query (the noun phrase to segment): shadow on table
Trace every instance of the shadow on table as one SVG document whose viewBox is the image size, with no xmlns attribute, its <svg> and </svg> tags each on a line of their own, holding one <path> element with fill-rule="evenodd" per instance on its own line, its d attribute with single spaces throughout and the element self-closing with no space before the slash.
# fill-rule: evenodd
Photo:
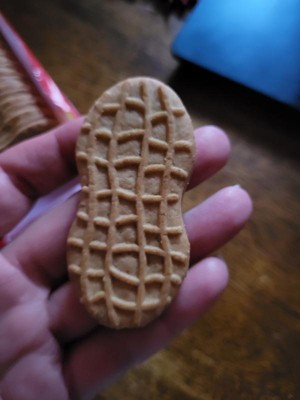
<svg viewBox="0 0 300 400">
<path fill-rule="evenodd" d="M 252 141 L 257 143 L 294 160 L 300 162 L 299 152 L 300 146 L 300 111 L 283 104 L 236 83 L 188 63 L 183 62 L 170 77 L 168 82 L 180 96 L 190 112 L 204 118 L 213 119 L 215 123 L 226 130 L 233 128 Z"/>
</svg>

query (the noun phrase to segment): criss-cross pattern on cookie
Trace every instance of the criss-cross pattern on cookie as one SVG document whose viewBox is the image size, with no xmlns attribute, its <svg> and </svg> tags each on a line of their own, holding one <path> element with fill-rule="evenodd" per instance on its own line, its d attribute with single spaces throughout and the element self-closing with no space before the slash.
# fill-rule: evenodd
<svg viewBox="0 0 300 400">
<path fill-rule="evenodd" d="M 130 94 L 130 87 L 125 81 L 119 103 L 107 102 L 96 105 L 100 123 L 109 119 L 113 121 L 110 125 L 94 129 L 90 123 L 85 123 L 81 131 L 89 137 L 87 151 L 77 151 L 77 162 L 85 164 L 88 175 L 82 189 L 83 194 L 93 206 L 88 209 L 80 209 L 77 214 L 77 223 L 87 232 L 81 237 L 70 236 L 67 244 L 77 250 L 82 256 L 73 259 L 80 262 L 69 264 L 69 270 L 76 274 L 82 274 L 82 281 L 94 287 L 87 300 L 91 304 L 106 303 L 108 319 L 117 327 L 119 323 L 119 313 L 123 311 L 131 313 L 135 325 L 140 325 L 144 312 L 151 310 L 161 310 L 171 301 L 170 290 L 172 285 L 177 286 L 182 283 L 182 274 L 178 273 L 181 264 L 185 269 L 188 261 L 188 255 L 176 249 L 176 242 L 183 232 L 182 225 L 174 225 L 167 218 L 169 208 L 181 201 L 181 195 L 170 187 L 169 181 L 187 181 L 188 171 L 174 163 L 176 153 L 180 152 L 192 156 L 192 142 L 176 137 L 176 120 L 186 115 L 183 108 L 172 105 L 162 86 L 158 86 L 153 94 L 146 82 L 141 82 L 139 88 L 139 96 Z M 117 257 L 128 256 L 135 258 L 137 266 L 134 273 L 118 266 Z M 139 126 L 128 128 L 131 113 L 137 114 L 141 121 Z M 98 204 L 104 201 L 110 206 L 102 215 L 98 214 Z M 154 258 L 161 266 L 159 272 L 148 267 Z M 160 293 L 158 297 L 148 296 L 149 289 L 159 287 Z M 94 149 L 100 144 L 108 150 L 101 155 L 97 154 Z M 98 187 L 96 178 L 100 174 L 107 186 Z M 132 145 L 134 154 L 122 153 L 121 146 L 127 149 Z M 156 111 L 153 106 L 154 102 L 159 105 Z M 119 296 L 117 286 L 124 296 Z M 98 265 L 92 260 L 99 259 Z M 86 266 L 82 272 L 82 265 Z M 123 294 L 130 293 L 127 297 Z"/>
</svg>

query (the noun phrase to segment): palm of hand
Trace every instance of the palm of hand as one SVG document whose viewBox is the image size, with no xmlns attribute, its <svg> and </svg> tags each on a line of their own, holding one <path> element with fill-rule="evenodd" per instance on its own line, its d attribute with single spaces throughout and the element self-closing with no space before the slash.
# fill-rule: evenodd
<svg viewBox="0 0 300 400">
<path fill-rule="evenodd" d="M 197 262 L 189 272 L 176 298 L 169 309 L 157 320 L 145 328 L 135 330 L 113 331 L 96 325 L 78 301 L 78 287 L 67 279 L 65 256 L 65 243 L 68 230 L 76 209 L 77 199 L 73 198 L 52 210 L 36 221 L 16 239 L 2 250 L 0 257 L 0 368 L 1 373 L 0 398 L 4 400 L 54 399 L 89 398 L 131 365 L 146 358 L 163 346 L 176 334 L 193 322 L 205 311 L 226 285 L 227 273 L 225 264 L 217 258 L 204 258 L 238 232 L 247 219 L 251 211 L 251 203 L 246 193 L 238 187 L 230 187 L 220 191 L 185 215 L 185 222 L 191 245 L 192 260 Z M 48 192 L 69 179 L 74 173 L 72 158 L 75 142 L 81 121 L 76 121 L 11 149 L 0 156 L 0 186 L 6 194 L 0 201 L 0 235 L 6 233 L 28 210 L 34 197 Z M 226 162 L 229 152 L 229 146 L 225 134 L 215 128 L 208 127 L 196 131 L 197 155 L 194 174 L 191 179 L 191 186 L 196 185 L 218 170 Z M 11 204 L 12 195 L 15 201 Z"/>
<path fill-rule="evenodd" d="M 1 372 L 3 379 L 1 389 L 3 398 L 26 399 L 43 398 L 44 390 L 51 384 L 54 398 L 67 398 L 66 388 L 63 379 L 61 360 L 62 354 L 59 346 L 49 329 L 49 317 L 46 304 L 49 296 L 49 291 L 26 278 L 16 265 L 12 265 L 2 255 L 0 259 L 1 271 L 1 291 L 0 298 L 2 319 L 1 324 L 1 354 L 0 358 Z"/>
</svg>

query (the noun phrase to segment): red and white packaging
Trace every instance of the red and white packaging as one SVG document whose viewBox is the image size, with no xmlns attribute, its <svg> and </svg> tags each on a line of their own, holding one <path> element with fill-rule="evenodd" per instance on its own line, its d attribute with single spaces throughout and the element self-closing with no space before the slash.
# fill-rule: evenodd
<svg viewBox="0 0 300 400">
<path fill-rule="evenodd" d="M 62 92 L 42 66 L 22 39 L 12 27 L 0 12 L 0 34 L 11 52 L 17 60 L 24 73 L 37 90 L 40 95 L 51 109 L 57 120 L 57 125 L 61 124 L 69 120 L 79 117 L 80 113 L 70 101 Z M 16 237 L 30 224 L 41 215 L 57 205 L 62 203 L 79 191 L 81 187 L 79 183 L 78 178 L 74 178 L 73 180 L 58 188 L 49 194 L 37 200 L 28 213 L 4 238 L 0 239 L 0 248 L 4 246 Z"/>
</svg>

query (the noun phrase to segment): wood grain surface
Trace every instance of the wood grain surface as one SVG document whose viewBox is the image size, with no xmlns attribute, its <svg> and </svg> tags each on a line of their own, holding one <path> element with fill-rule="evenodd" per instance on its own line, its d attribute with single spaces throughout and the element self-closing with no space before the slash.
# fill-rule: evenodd
<svg viewBox="0 0 300 400">
<path fill-rule="evenodd" d="M 127 373 L 97 398 L 103 400 L 125 399 L 244 400 L 295 400 L 300 398 L 300 199 L 300 113 L 280 106 L 274 102 L 199 69 L 181 64 L 170 55 L 170 45 L 182 22 L 175 15 L 162 15 L 152 1 L 56 0 L 49 1 L 31 0 L 24 2 L 10 0 L 2 3 L 1 8 L 61 88 L 82 113 L 86 112 L 94 100 L 109 86 L 126 77 L 137 75 L 149 75 L 170 84 L 179 94 L 190 112 L 195 126 L 210 124 L 218 125 L 228 132 L 232 145 L 232 155 L 228 166 L 211 180 L 186 195 L 185 208 L 191 207 L 224 186 L 239 184 L 249 191 L 254 201 L 254 215 L 244 230 L 230 243 L 223 247 L 221 254 L 229 264 L 231 278 L 229 286 L 220 300 L 206 316 L 151 359 Z"/>
</svg>

